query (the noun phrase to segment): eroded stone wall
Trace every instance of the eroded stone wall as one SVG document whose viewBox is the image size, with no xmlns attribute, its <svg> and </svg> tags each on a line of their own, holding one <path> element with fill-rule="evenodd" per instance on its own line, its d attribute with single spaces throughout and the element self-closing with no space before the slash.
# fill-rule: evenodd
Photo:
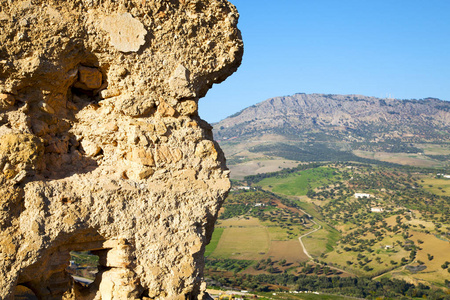
<svg viewBox="0 0 450 300">
<path fill-rule="evenodd" d="M 229 188 L 229 181 L 222 152 L 213 140 L 210 125 L 200 119 L 197 113 L 198 101 L 214 83 L 219 83 L 236 70 L 242 58 L 242 42 L 237 26 L 238 15 L 234 6 L 224 0 L 28 0 L 1 0 L 0 15 L 0 299 L 14 299 L 14 289 L 29 289 L 40 299 L 203 299 L 205 287 L 202 282 L 204 246 L 209 241 L 218 211 Z M 69 261 L 69 251 L 88 250 L 99 255 L 101 268 L 95 282 L 87 288 L 73 282 L 65 270 Z"/>
</svg>

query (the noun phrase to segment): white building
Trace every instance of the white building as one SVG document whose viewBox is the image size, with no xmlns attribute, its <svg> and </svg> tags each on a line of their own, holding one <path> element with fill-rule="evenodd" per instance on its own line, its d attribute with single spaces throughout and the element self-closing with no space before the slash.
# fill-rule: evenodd
<svg viewBox="0 0 450 300">
<path fill-rule="evenodd" d="M 438 173 L 437 176 L 442 176 L 444 178 L 450 179 L 450 175 L 445 174 L 441 173 Z"/>
<path fill-rule="evenodd" d="M 231 191 L 244 190 L 251 190 L 251 187 L 247 186 L 242 186 L 238 187 L 235 187 L 231 189 Z"/>
<path fill-rule="evenodd" d="M 371 196 L 370 194 L 362 193 L 355 193 L 354 196 L 356 198 L 364 198 L 362 197 L 370 198 Z"/>
<path fill-rule="evenodd" d="M 371 210 L 371 212 L 375 212 L 380 213 L 384 211 L 384 209 L 380 207 L 372 207 Z"/>
</svg>

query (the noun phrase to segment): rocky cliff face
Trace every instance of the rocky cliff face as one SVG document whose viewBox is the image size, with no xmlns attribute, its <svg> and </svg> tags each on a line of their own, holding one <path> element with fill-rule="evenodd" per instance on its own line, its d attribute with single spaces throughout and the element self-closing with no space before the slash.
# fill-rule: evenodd
<svg viewBox="0 0 450 300">
<path fill-rule="evenodd" d="M 229 181 L 222 152 L 212 138 L 211 127 L 197 116 L 197 102 L 214 83 L 219 83 L 236 70 L 242 58 L 242 42 L 236 25 L 238 16 L 236 8 L 224 0 L 69 0 L 65 1 L 47 0 L 16 1 L 2 0 L 0 10 L 0 299 L 14 299 L 14 290 L 28 288 L 40 299 L 203 299 L 205 286 L 201 282 L 204 246 L 209 241 L 218 210 L 229 188 Z M 99 255 L 101 270 L 92 285 L 86 288 L 74 283 L 65 271 L 71 250 L 89 250 Z"/>
</svg>

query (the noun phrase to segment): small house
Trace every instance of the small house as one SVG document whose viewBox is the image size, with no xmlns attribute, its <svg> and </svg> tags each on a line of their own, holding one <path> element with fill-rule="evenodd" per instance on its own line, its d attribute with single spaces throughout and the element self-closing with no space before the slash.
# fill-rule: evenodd
<svg viewBox="0 0 450 300">
<path fill-rule="evenodd" d="M 355 192 L 354 197 L 358 199 L 359 198 L 365 198 L 363 197 L 367 198 L 370 198 L 371 196 L 370 194 L 364 193 L 356 193 Z"/>
</svg>

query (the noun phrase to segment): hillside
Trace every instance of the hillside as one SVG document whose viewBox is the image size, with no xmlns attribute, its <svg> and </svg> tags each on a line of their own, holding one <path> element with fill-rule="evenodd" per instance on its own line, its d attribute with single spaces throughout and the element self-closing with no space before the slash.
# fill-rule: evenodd
<svg viewBox="0 0 450 300">
<path fill-rule="evenodd" d="M 388 162 L 420 166 L 443 166 L 450 157 L 450 102 L 432 98 L 413 100 L 383 99 L 358 95 L 302 94 L 297 94 L 290 96 L 272 98 L 247 108 L 215 124 L 215 138 L 219 140 L 227 156 L 229 165 L 256 159 L 281 158 L 293 161 L 359 161 L 368 162 L 372 159 Z"/>
</svg>

